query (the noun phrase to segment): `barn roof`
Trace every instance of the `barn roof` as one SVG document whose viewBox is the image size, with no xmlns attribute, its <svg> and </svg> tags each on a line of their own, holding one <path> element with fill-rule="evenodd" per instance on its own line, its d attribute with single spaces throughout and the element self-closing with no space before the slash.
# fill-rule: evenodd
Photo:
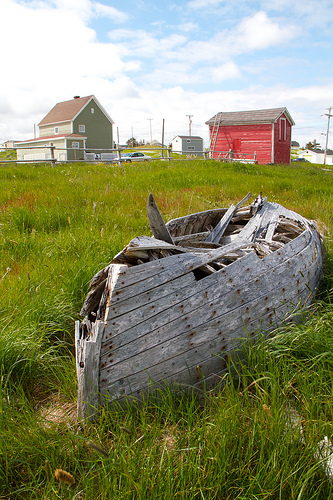
<svg viewBox="0 0 333 500">
<path fill-rule="evenodd" d="M 238 125 L 249 124 L 268 123 L 272 123 L 276 122 L 279 117 L 284 113 L 291 125 L 295 125 L 295 124 L 288 111 L 286 107 L 280 107 L 282 108 L 277 108 L 258 110 L 241 111 L 231 112 L 221 112 L 214 115 L 211 119 L 206 122 L 207 125 L 213 125 L 219 123 L 220 126 L 227 125 Z"/>
<path fill-rule="evenodd" d="M 97 100 L 94 95 L 84 97 L 75 97 L 71 100 L 57 103 L 41 121 L 37 126 L 42 126 L 65 122 L 74 120 L 76 117 L 93 98 L 96 103 L 101 109 L 111 123 L 114 123 L 110 117 Z"/>
</svg>

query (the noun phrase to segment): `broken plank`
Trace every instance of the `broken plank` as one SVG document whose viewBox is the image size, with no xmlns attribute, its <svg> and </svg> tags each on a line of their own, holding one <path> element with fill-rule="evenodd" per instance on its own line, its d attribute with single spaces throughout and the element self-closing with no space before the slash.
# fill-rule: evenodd
<svg viewBox="0 0 333 500">
<path fill-rule="evenodd" d="M 147 209 L 148 221 L 153 234 L 156 239 L 162 240 L 171 244 L 173 244 L 173 240 L 166 225 L 153 197 L 151 192 L 148 199 Z"/>
<path fill-rule="evenodd" d="M 250 191 L 240 202 L 235 205 L 232 204 L 219 222 L 215 227 L 208 237 L 206 238 L 205 242 L 213 242 L 218 243 L 222 237 L 235 212 L 252 196 Z"/>
</svg>

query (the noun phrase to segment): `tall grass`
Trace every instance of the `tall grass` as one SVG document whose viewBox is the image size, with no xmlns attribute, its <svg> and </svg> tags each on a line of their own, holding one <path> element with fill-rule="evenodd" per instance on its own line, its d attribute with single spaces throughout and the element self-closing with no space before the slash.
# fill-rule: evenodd
<svg viewBox="0 0 333 500">
<path fill-rule="evenodd" d="M 76 164 L 55 166 L 43 165 L 13 165 L 0 167 L 1 188 L 0 197 L 1 224 L 0 273 L 1 310 L 0 361 L 0 498 L 27 498 L 128 499 L 132 498 L 191 499 L 327 499 L 332 495 L 331 483 L 314 457 L 318 441 L 332 434 L 333 311 L 332 229 L 333 173 L 311 164 L 290 166 L 260 166 L 191 160 L 115 166 Z M 241 362 L 233 368 L 215 393 L 171 392 L 167 391 L 149 395 L 140 407 L 134 403 L 125 408 L 106 407 L 96 422 L 81 427 L 74 418 L 76 393 L 74 353 L 74 322 L 82 305 L 91 277 L 135 236 L 150 233 L 146 213 L 147 192 L 152 191 L 165 219 L 229 204 L 241 199 L 250 189 L 254 195 L 262 191 L 270 201 L 276 201 L 316 221 L 324 233 L 327 253 L 325 276 L 314 314 L 303 324 L 289 328 L 244 349 Z M 297 410 L 303 423 L 302 433 L 288 426 L 286 408 L 291 406 Z M 74 485 L 58 482 L 54 475 L 55 468 L 65 470 L 74 477 Z"/>
</svg>

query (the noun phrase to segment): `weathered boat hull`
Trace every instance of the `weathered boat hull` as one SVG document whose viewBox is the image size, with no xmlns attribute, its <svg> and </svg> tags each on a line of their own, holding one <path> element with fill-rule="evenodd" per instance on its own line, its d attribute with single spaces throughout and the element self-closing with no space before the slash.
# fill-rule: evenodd
<svg viewBox="0 0 333 500">
<path fill-rule="evenodd" d="M 76 323 L 76 353 L 78 380 L 78 412 L 81 417 L 92 414 L 106 399 L 113 400 L 132 396 L 140 398 L 151 382 L 194 385 L 200 382 L 218 380 L 227 367 L 227 358 L 241 337 L 253 337 L 261 331 L 268 331 L 291 319 L 311 303 L 322 276 L 322 256 L 320 236 L 310 222 L 278 205 L 266 203 L 264 208 L 248 221 L 235 237 L 225 236 L 224 244 L 200 253 L 185 252 L 133 266 L 121 263 L 121 256 L 104 271 L 105 286 L 94 322 Z M 272 224 L 277 225 L 278 216 L 295 221 L 302 227 L 300 234 L 279 248 L 264 256 L 252 250 L 259 240 L 272 241 Z M 173 239 L 185 236 L 189 229 L 194 233 L 202 231 L 203 225 L 193 223 L 207 212 L 169 222 L 167 226 Z M 222 262 L 221 267 L 208 274 L 207 268 L 214 262 Z M 219 220 L 225 211 L 208 212 Z M 238 253 L 238 258 L 226 266 L 223 262 Z M 146 247 L 142 244 L 134 256 L 143 255 Z M 158 239 L 154 243 L 164 246 Z M 275 214 L 272 220 L 270 211 Z"/>
</svg>

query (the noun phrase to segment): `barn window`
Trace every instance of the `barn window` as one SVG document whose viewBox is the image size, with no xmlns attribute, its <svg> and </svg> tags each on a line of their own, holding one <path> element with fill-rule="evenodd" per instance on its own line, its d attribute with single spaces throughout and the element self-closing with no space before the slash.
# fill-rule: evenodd
<svg viewBox="0 0 333 500">
<path fill-rule="evenodd" d="M 193 150 L 196 148 L 193 146 L 188 146 L 187 150 L 188 149 L 189 150 Z"/>
<path fill-rule="evenodd" d="M 187 139 L 186 142 L 189 143 L 192 141 L 189 139 Z"/>
<path fill-rule="evenodd" d="M 285 141 L 286 139 L 286 120 L 285 118 L 281 118 L 279 124 L 279 140 L 281 141 Z"/>
</svg>

